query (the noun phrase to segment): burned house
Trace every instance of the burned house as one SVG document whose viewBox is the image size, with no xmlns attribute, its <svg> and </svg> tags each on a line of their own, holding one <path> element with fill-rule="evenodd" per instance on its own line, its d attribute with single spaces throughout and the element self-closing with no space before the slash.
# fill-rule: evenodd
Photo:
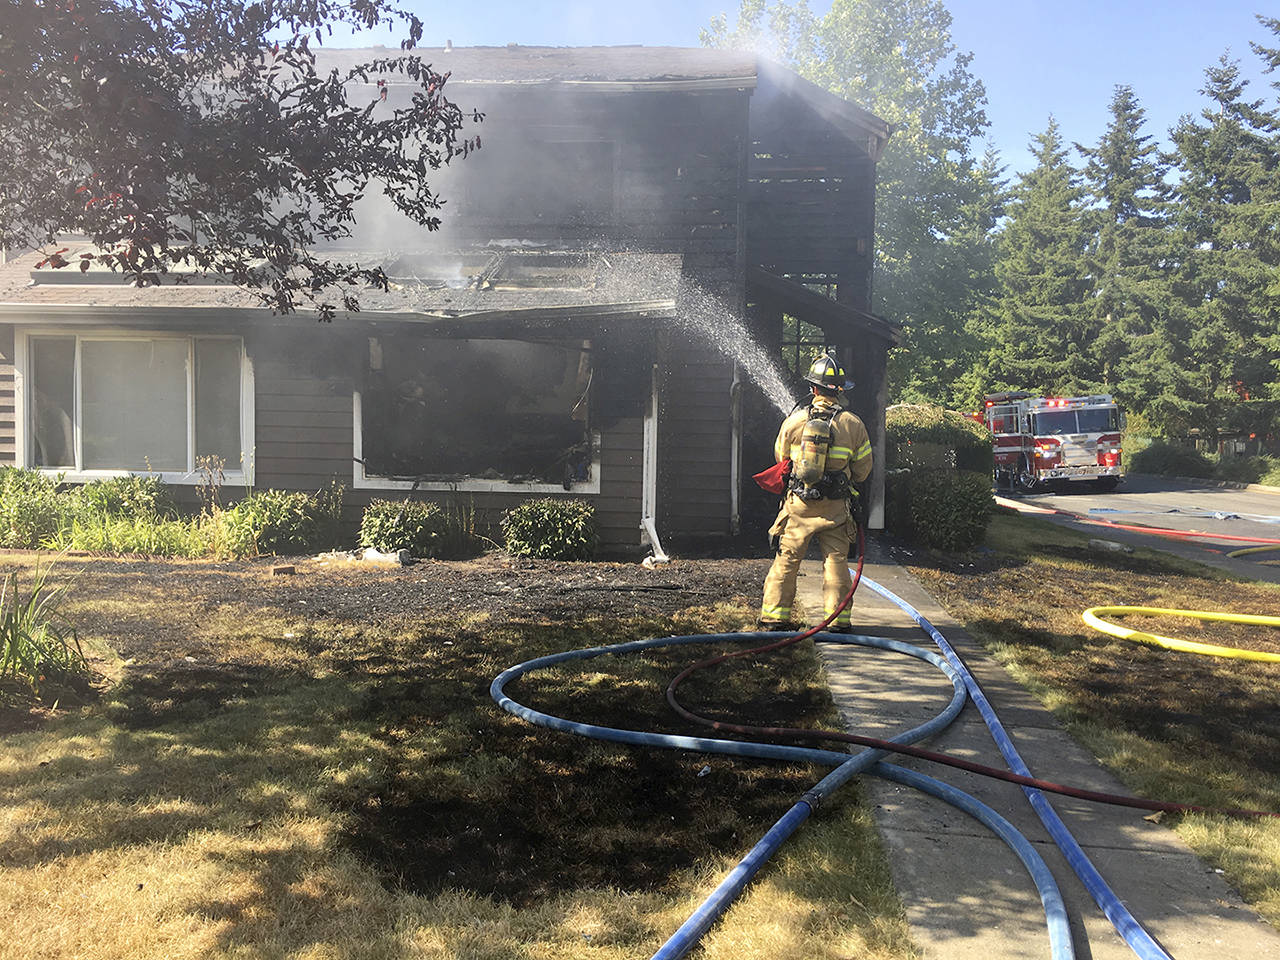
<svg viewBox="0 0 1280 960">
<path fill-rule="evenodd" d="M 335 477 L 346 485 L 353 511 L 374 497 L 467 497 L 487 517 L 532 495 L 582 497 L 594 502 L 605 547 L 623 549 L 662 539 L 733 533 L 763 497 L 748 477 L 771 461 L 770 442 L 786 401 L 764 395 L 744 344 L 753 339 L 768 356 L 806 359 L 812 345 L 836 347 L 856 382 L 851 401 L 882 452 L 885 358 L 897 330 L 869 312 L 876 162 L 890 131 L 877 117 L 752 54 L 683 48 L 510 48 L 427 50 L 437 69 L 450 71 L 452 99 L 485 114 L 482 150 L 445 170 L 433 184 L 447 200 L 443 230 L 429 234 L 370 204 L 348 257 L 384 264 L 392 287 L 361 295 L 361 311 L 322 325 L 306 315 L 274 316 L 248 292 L 204 278 L 169 275 L 160 286 L 133 289 L 108 272 L 37 269 L 38 255 L 19 256 L 0 268 L 0 373 L 13 382 L 0 444 L 0 461 L 62 473 L 70 482 L 145 470 L 194 489 L 201 458 L 220 458 L 229 484 L 315 491 Z M 883 457 L 877 456 L 871 519 L 878 526 Z M 334 61 L 365 59 L 370 51 L 330 51 Z"/>
</svg>

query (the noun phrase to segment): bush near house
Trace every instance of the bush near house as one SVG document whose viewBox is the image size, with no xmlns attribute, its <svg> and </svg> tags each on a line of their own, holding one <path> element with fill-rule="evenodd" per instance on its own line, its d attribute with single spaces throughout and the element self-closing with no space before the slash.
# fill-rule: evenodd
<svg viewBox="0 0 1280 960">
<path fill-rule="evenodd" d="M 225 535 L 225 549 L 233 556 L 308 552 L 318 547 L 319 511 L 316 499 L 305 493 L 290 491 L 268 490 L 252 492 L 234 505 L 213 515 L 212 520 L 218 524 Z"/>
<path fill-rule="evenodd" d="M 445 516 L 439 505 L 428 501 L 391 501 L 374 499 L 364 511 L 360 528 L 359 541 L 362 547 L 370 547 L 383 552 L 393 552 L 403 549 L 416 557 L 437 558 L 445 532 Z"/>
<path fill-rule="evenodd" d="M 949 550 L 967 549 L 982 540 L 992 512 L 991 480 L 993 464 L 990 434 L 981 425 L 959 414 L 932 405 L 897 405 L 886 410 L 886 525 L 897 535 L 922 544 Z"/>
<path fill-rule="evenodd" d="M 598 541 L 593 505 L 583 500 L 544 498 L 527 501 L 507 511 L 501 524 L 507 551 L 513 555 L 556 560 L 588 560 L 593 557 Z"/>
<path fill-rule="evenodd" d="M 68 506 L 63 495 L 59 493 L 59 482 L 36 471 L 9 467 L 0 471 L 0 548 L 34 548 L 40 546 L 43 540 L 58 533 L 62 526 Z"/>
<path fill-rule="evenodd" d="M 0 471 L 0 547 L 88 550 L 97 553 L 188 557 L 241 557 L 269 553 L 305 552 L 336 544 L 340 535 L 341 488 L 336 486 L 315 495 L 273 490 L 252 492 L 235 505 L 223 508 L 214 503 L 197 517 L 180 516 L 170 489 L 157 477 L 131 476 L 105 479 L 69 488 L 35 470 L 8 468 Z"/>
</svg>

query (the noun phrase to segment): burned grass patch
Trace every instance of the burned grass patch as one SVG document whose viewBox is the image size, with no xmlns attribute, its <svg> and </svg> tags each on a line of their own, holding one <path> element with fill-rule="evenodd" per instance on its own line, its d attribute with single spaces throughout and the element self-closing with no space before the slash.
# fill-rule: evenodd
<svg viewBox="0 0 1280 960">
<path fill-rule="evenodd" d="M 587 622 L 576 629 L 524 621 L 482 632 L 483 646 L 464 638 L 443 649 L 437 641 L 430 671 L 381 663 L 379 678 L 360 693 L 354 719 L 374 723 L 391 760 L 380 788 L 350 801 L 352 821 L 344 842 L 398 887 L 425 896 L 456 888 L 529 908 L 575 885 L 632 892 L 670 891 L 682 871 L 762 834 L 817 777 L 812 769 L 656 750 L 638 750 L 531 727 L 495 709 L 488 697 L 488 685 L 500 668 L 536 655 L 597 644 L 606 624 Z M 514 683 L 508 693 L 546 713 L 613 727 L 705 736 L 707 730 L 677 720 L 667 708 L 663 694 L 670 677 L 708 650 L 700 645 L 619 658 L 605 657 L 551 669 Z M 799 726 L 833 722 L 812 649 L 770 665 L 771 684 L 750 669 L 689 685 L 689 702 Z M 670 623 L 642 620 L 612 623 L 614 642 L 670 633 Z"/>
<path fill-rule="evenodd" d="M 21 953 L 0 955 L 158 958 L 331 953 L 374 958 L 447 953 L 492 960 L 521 956 L 647 955 L 677 926 L 769 825 L 821 774 L 805 768 L 626 748 L 537 729 L 497 709 L 487 694 L 493 675 L 517 661 L 561 650 L 661 635 L 737 629 L 750 625 L 766 560 L 688 562 L 653 571 L 617 564 L 515 564 L 490 558 L 388 570 L 328 568 L 303 557 L 294 577 L 272 577 L 264 566 L 127 561 L 75 564 L 78 614 L 111 688 L 103 702 L 41 716 L 33 729 L 5 736 L 0 756 L 0 802 L 7 812 L 0 838 L 0 904 Z M 729 935 L 705 946 L 706 956 L 905 957 L 914 955 L 871 822 L 850 792 L 824 812 L 746 893 Z M 512 690 L 540 709 L 607 724 L 685 733 L 661 695 L 670 675 L 708 650 L 692 647 L 646 657 L 606 658 L 526 678 Z M 811 649 L 759 673 L 743 663 L 689 683 L 685 701 L 697 710 L 802 725 L 833 721 Z M 0 564 L 30 562 L 25 555 L 0 555 Z"/>
</svg>

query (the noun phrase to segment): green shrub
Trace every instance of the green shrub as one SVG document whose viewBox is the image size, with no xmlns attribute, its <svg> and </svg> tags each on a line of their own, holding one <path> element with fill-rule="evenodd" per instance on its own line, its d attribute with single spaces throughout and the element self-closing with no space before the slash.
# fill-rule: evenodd
<svg viewBox="0 0 1280 960">
<path fill-rule="evenodd" d="M 959 413 L 936 406 L 899 404 L 888 408 L 886 412 L 886 456 L 888 469 L 915 467 L 936 468 L 948 467 L 991 476 L 993 469 L 992 435 L 985 426 Z"/>
<path fill-rule="evenodd" d="M 343 516 L 343 506 L 345 487 L 335 476 L 325 488 L 318 491 L 312 498 L 316 515 L 316 528 L 315 545 L 320 548 L 335 547 L 343 542 L 345 531 Z"/>
<path fill-rule="evenodd" d="M 6 575 L 0 591 L 0 680 L 15 679 L 37 694 L 46 680 L 58 681 L 87 674 L 87 665 L 74 629 L 59 612 L 58 608 L 67 588 L 63 585 L 53 586 L 49 580 L 50 567 L 41 568 L 37 565 L 30 588 L 23 591 L 16 571 Z"/>
<path fill-rule="evenodd" d="M 196 519 L 168 518 L 150 515 L 114 516 L 102 511 L 75 517 L 55 535 L 46 539 L 42 545 L 57 550 L 70 549 L 109 554 L 140 554 L 151 556 L 197 558 L 209 555 L 211 548 L 210 531 L 207 525 Z"/>
<path fill-rule="evenodd" d="M 918 543 L 946 550 L 963 550 L 977 545 L 983 539 L 994 505 L 989 477 L 975 473 L 935 468 L 913 468 L 891 471 L 886 480 L 886 524 L 894 533 Z"/>
<path fill-rule="evenodd" d="M 967 549 L 982 541 L 994 504 L 991 495 L 993 455 L 991 434 L 984 426 L 960 414 L 934 406 L 898 405 L 886 410 L 886 527 L 896 534 L 917 543 L 948 550 Z"/>
<path fill-rule="evenodd" d="M 176 504 L 168 487 L 159 477 L 129 475 L 93 481 L 72 489 L 67 495 L 77 516 L 82 516 L 86 513 L 102 513 L 115 517 L 170 516 L 176 512 Z"/>
<path fill-rule="evenodd" d="M 439 558 L 449 545 L 446 538 L 447 520 L 445 513 L 437 503 L 426 501 L 397 501 L 373 500 L 363 513 L 360 530 L 360 545 L 384 552 L 394 552 L 405 548 L 415 557 Z"/>
<path fill-rule="evenodd" d="M 1132 453 L 1126 452 L 1124 465 L 1127 472 L 1209 479 L 1214 476 L 1214 464 L 1204 453 L 1182 445 L 1162 440 L 1154 440 L 1144 448 Z"/>
<path fill-rule="evenodd" d="M 37 548 L 46 539 L 58 533 L 68 512 L 68 505 L 64 496 L 58 492 L 59 480 L 45 476 L 35 470 L 7 467 L 0 471 L 0 548 Z"/>
<path fill-rule="evenodd" d="M 594 516 L 594 507 L 584 500 L 546 498 L 527 501 L 507 511 L 501 522 L 506 548 L 512 555 L 561 560 L 588 560 L 593 556 L 598 540 Z"/>
<path fill-rule="evenodd" d="M 464 504 L 451 500 L 443 504 L 444 522 L 437 555 L 443 558 L 457 558 L 474 556 L 482 551 L 484 542 L 493 543 L 481 534 L 479 522 L 473 500 L 469 500 Z"/>
<path fill-rule="evenodd" d="M 221 550 L 233 556 L 308 552 L 318 544 L 319 510 L 316 500 L 306 493 L 290 491 L 267 490 L 251 493 L 230 508 L 215 512 L 211 521 L 219 526 Z"/>
</svg>

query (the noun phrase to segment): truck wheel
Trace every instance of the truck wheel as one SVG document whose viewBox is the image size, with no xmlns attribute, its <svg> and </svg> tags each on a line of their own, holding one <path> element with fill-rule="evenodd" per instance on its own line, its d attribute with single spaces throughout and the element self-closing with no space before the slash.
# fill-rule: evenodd
<svg viewBox="0 0 1280 960">
<path fill-rule="evenodd" d="M 1034 493 L 1040 484 L 1030 467 L 1029 463 L 1026 458 L 1020 460 L 1017 472 L 1016 481 L 1018 489 L 1025 493 Z"/>
<path fill-rule="evenodd" d="M 1118 477 L 1110 476 L 1096 478 L 1093 482 L 1095 489 L 1100 492 L 1112 492 L 1117 488 L 1118 482 Z"/>
</svg>

